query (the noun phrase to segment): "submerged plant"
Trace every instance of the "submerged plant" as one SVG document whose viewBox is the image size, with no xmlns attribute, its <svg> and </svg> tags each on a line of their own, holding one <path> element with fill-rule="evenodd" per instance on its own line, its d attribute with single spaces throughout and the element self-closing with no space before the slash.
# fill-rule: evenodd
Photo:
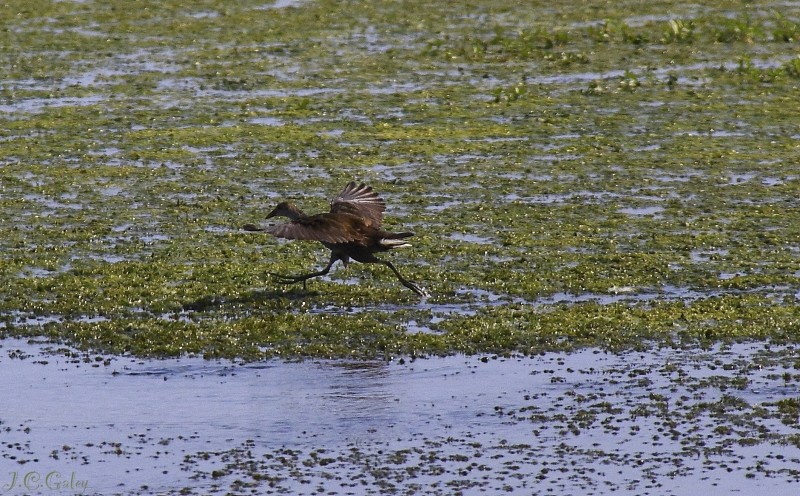
<svg viewBox="0 0 800 496">
<path fill-rule="evenodd" d="M 782 68 L 785 73 L 789 76 L 796 79 L 800 77 L 800 56 L 798 56 L 785 63 Z"/>
<path fill-rule="evenodd" d="M 774 16 L 774 26 L 772 29 L 773 41 L 782 42 L 790 43 L 800 40 L 800 23 L 790 20 L 783 14 L 777 11 Z"/>
<path fill-rule="evenodd" d="M 518 100 L 528 92 L 524 82 L 521 82 L 506 88 L 501 87 L 494 90 L 494 103 L 504 103 L 509 104 Z"/>
<path fill-rule="evenodd" d="M 745 43 L 753 43 L 760 32 L 759 26 L 755 24 L 749 16 L 744 16 L 730 19 L 726 18 L 714 23 L 714 38 L 717 42 L 724 43 L 742 42 Z"/>
<path fill-rule="evenodd" d="M 693 41 L 695 36 L 695 25 L 692 20 L 672 19 L 668 23 L 665 31 L 662 37 L 662 42 L 667 43 L 689 43 Z"/>
</svg>

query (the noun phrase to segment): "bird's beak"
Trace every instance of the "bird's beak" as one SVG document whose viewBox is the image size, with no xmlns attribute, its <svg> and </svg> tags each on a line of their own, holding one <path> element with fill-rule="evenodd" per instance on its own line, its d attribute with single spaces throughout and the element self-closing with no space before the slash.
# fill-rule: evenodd
<svg viewBox="0 0 800 496">
<path fill-rule="evenodd" d="M 276 216 L 277 212 L 277 208 L 275 209 L 269 213 L 266 217 L 268 219 L 273 217 Z"/>
</svg>

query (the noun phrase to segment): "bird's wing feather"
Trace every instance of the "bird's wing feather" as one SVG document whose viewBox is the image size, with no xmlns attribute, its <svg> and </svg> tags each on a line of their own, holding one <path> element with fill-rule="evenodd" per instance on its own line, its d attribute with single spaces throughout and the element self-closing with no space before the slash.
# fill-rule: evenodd
<svg viewBox="0 0 800 496">
<path fill-rule="evenodd" d="M 358 220 L 348 216 L 328 214 L 318 214 L 267 228 L 266 231 L 277 237 L 298 240 L 308 240 L 334 244 L 356 242 L 364 236 L 358 229 L 354 229 L 353 222 Z"/>
<path fill-rule="evenodd" d="M 337 197 L 332 200 L 330 213 L 336 213 L 347 214 L 364 219 L 366 224 L 375 227 L 379 227 L 382 222 L 383 213 L 385 209 L 385 202 L 371 187 L 362 183 L 358 185 L 354 182 L 350 182 Z"/>
</svg>

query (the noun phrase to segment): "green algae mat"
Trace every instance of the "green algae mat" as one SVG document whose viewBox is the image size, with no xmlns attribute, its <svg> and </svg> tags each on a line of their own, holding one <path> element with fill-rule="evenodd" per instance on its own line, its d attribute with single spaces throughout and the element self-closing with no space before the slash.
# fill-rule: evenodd
<svg viewBox="0 0 800 496">
<path fill-rule="evenodd" d="M 800 5 L 783 2 L 526 2 L 298 2 L 34 1 L 1 4 L 0 159 L 0 334 L 23 336 L 41 335 L 104 352 L 156 356 L 192 354 L 250 359 L 303 356 L 373 358 L 478 352 L 531 354 L 589 346 L 613 349 L 711 344 L 723 340 L 798 341 L 800 325 Z M 282 241 L 240 229 L 245 223 L 259 223 L 279 199 L 290 199 L 309 212 L 318 211 L 350 180 L 369 182 L 388 202 L 386 229 L 415 231 L 412 248 L 387 255 L 409 279 L 419 282 L 432 296 L 422 300 L 399 284 L 386 267 L 355 264 L 302 287 L 279 285 L 268 273 L 297 274 L 323 267 L 329 254 L 320 244 Z"/>
</svg>

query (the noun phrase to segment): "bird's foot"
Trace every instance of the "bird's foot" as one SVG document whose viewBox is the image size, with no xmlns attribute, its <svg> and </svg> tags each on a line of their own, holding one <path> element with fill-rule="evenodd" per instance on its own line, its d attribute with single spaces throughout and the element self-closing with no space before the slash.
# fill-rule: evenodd
<svg viewBox="0 0 800 496">
<path fill-rule="evenodd" d="M 307 290 L 307 283 L 308 277 L 304 276 L 288 276 L 280 274 L 268 272 L 267 274 L 271 276 L 276 279 L 278 283 L 283 284 L 294 284 L 299 282 L 303 282 L 303 291 Z"/>
<path fill-rule="evenodd" d="M 404 284 L 405 286 L 413 291 L 420 296 L 424 298 L 430 296 L 428 292 L 422 287 L 418 285 L 415 283 L 408 281 L 407 284 Z"/>
<path fill-rule="evenodd" d="M 277 282 L 285 284 L 291 284 L 299 282 L 305 280 L 301 277 L 291 276 L 268 272 L 267 274 L 277 280 Z"/>
</svg>

